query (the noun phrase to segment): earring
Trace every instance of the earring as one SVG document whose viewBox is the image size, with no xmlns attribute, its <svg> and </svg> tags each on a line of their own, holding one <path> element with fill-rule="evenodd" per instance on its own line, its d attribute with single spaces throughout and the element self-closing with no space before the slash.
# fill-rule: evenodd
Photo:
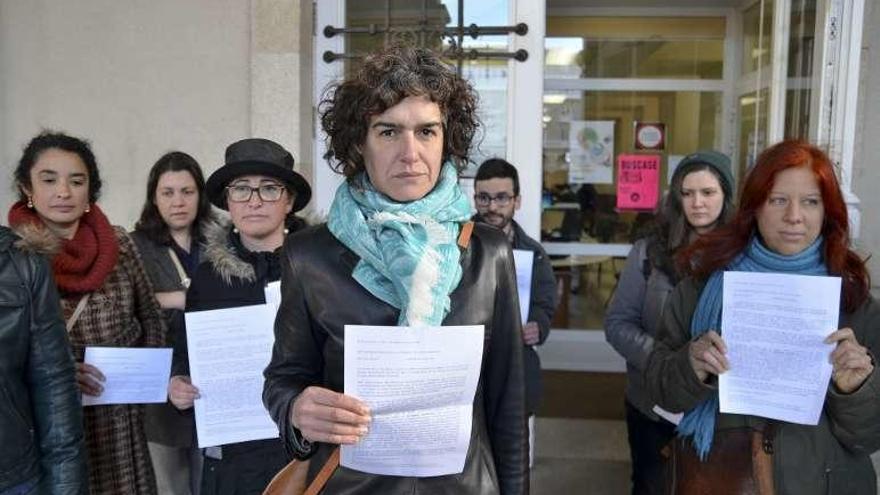
<svg viewBox="0 0 880 495">
<path fill-rule="evenodd" d="M 285 236 L 286 235 L 289 234 L 289 230 L 288 228 L 284 228 L 283 232 Z"/>
<path fill-rule="evenodd" d="M 32 200 L 32 196 L 28 195 L 27 198 L 28 198 L 27 203 L 27 208 L 32 209 L 34 208 L 34 205 Z"/>
<path fill-rule="evenodd" d="M 231 230 L 233 230 L 233 233 L 238 234 L 239 234 L 239 229 L 236 227 L 235 227 Z"/>
<path fill-rule="evenodd" d="M 88 203 L 84 211 L 84 213 L 89 213 L 90 211 L 90 206 Z"/>
</svg>

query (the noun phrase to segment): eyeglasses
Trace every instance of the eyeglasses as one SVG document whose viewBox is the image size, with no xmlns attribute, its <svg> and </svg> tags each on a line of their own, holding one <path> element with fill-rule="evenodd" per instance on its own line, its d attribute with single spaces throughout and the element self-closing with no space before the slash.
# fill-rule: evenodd
<svg viewBox="0 0 880 495">
<path fill-rule="evenodd" d="M 474 199 L 476 204 L 481 207 L 488 207 L 494 201 L 499 207 L 507 207 L 515 197 L 515 196 L 503 192 L 494 196 L 484 193 L 475 194 Z"/>
<path fill-rule="evenodd" d="M 262 184 L 257 187 L 253 187 L 247 184 L 234 184 L 227 187 L 227 197 L 229 201 L 234 202 L 241 203 L 250 201 L 255 191 L 262 202 L 274 202 L 280 200 L 286 188 L 280 184 Z"/>
</svg>

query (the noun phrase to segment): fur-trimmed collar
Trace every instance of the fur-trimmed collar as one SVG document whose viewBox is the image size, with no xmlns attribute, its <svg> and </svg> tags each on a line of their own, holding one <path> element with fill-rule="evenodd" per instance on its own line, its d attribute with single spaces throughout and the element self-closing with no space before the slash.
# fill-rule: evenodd
<svg viewBox="0 0 880 495">
<path fill-rule="evenodd" d="M 51 257 L 60 252 L 62 245 L 62 239 L 48 228 L 44 226 L 31 223 L 23 223 L 14 227 L 13 231 L 21 238 L 14 242 L 15 247 L 24 252 L 38 255 Z"/>
<path fill-rule="evenodd" d="M 257 279 L 253 266 L 240 258 L 231 245 L 228 237 L 232 227 L 231 221 L 225 220 L 218 222 L 213 222 L 204 226 L 205 248 L 204 256 L 220 276 L 226 284 L 231 284 L 233 278 L 239 278 L 251 283 Z"/>
</svg>

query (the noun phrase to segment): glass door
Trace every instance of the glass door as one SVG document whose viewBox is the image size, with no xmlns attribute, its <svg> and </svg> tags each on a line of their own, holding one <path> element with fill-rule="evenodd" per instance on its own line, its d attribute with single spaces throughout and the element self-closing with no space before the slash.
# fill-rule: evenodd
<svg viewBox="0 0 880 495">
<path fill-rule="evenodd" d="M 734 67 L 731 37 L 732 10 L 723 8 L 615 9 L 591 9 L 585 6 L 579 15 L 577 9 L 549 10 L 546 24 L 543 111 L 543 195 L 540 237 L 551 256 L 560 283 L 561 301 L 553 327 L 572 330 L 572 335 L 559 331 L 553 335 L 590 340 L 602 329 L 606 308 L 633 240 L 649 225 L 678 160 L 699 149 L 714 149 L 730 153 L 733 140 L 731 101 L 733 97 Z M 651 163 L 654 171 L 653 187 L 657 200 L 649 204 L 626 204 L 621 200 L 624 178 L 642 174 L 641 169 L 621 172 L 624 159 L 626 163 Z"/>
</svg>

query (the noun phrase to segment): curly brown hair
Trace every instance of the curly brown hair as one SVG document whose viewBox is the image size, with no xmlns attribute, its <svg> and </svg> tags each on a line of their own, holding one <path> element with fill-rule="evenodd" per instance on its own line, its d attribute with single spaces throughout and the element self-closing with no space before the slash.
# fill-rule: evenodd
<svg viewBox="0 0 880 495">
<path fill-rule="evenodd" d="M 444 138 L 442 158 L 444 162 L 451 159 L 459 170 L 467 165 L 473 139 L 480 124 L 477 114 L 477 94 L 470 84 L 440 60 L 434 52 L 423 48 L 393 46 L 365 58 L 363 64 L 354 76 L 328 87 L 319 105 L 321 125 L 328 138 L 328 150 L 325 156 L 332 169 L 350 179 L 366 169 L 360 149 L 365 142 L 370 118 L 383 113 L 408 97 L 426 97 L 438 105 L 444 118 L 443 124 Z"/>
</svg>

